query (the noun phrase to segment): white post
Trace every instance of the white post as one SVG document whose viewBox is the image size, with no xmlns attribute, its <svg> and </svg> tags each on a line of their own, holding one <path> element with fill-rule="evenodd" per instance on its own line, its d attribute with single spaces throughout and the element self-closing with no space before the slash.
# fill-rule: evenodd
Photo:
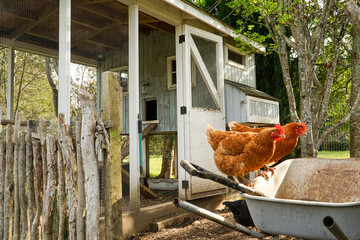
<svg viewBox="0 0 360 240">
<path fill-rule="evenodd" d="M 6 105 L 7 103 L 6 112 L 6 118 L 9 119 L 14 119 L 14 64 L 15 54 L 14 49 L 13 47 L 9 47 L 8 50 L 8 65 L 7 84 L 7 98 Z"/>
<path fill-rule="evenodd" d="M 138 22 L 138 5 L 135 4 L 128 7 L 129 15 L 129 62 L 129 123 L 130 147 L 130 211 L 138 211 L 140 208 L 140 164 L 139 147 L 138 126 L 139 104 L 139 42 L 138 35 L 139 31 Z"/>
<path fill-rule="evenodd" d="M 65 113 L 65 123 L 70 125 L 70 71 L 71 49 L 71 0 L 60 0 L 59 3 L 59 88 L 58 113 Z"/>
</svg>

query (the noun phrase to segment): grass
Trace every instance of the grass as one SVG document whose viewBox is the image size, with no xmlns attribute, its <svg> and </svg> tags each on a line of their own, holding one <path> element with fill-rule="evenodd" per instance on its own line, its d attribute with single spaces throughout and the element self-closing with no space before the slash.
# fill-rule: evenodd
<svg viewBox="0 0 360 240">
<path fill-rule="evenodd" d="M 350 156 L 350 152 L 348 151 L 319 151 L 318 154 L 318 158 L 349 158 Z"/>
<path fill-rule="evenodd" d="M 151 178 L 153 178 L 159 175 L 161 171 L 162 163 L 162 155 L 150 155 L 149 163 L 150 167 L 149 172 Z M 128 156 L 122 161 L 125 162 L 129 162 L 129 156 Z M 171 178 L 175 178 L 174 174 L 173 176 L 172 174 Z"/>
</svg>

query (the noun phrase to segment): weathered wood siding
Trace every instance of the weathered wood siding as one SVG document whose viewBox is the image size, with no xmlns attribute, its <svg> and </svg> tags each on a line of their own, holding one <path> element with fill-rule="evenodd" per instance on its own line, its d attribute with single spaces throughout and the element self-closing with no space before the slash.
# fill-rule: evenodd
<svg viewBox="0 0 360 240">
<path fill-rule="evenodd" d="M 225 90 L 226 122 L 235 121 L 242 123 L 254 123 L 271 124 L 275 124 L 279 123 L 279 103 L 276 101 L 269 100 L 251 96 L 247 95 L 243 92 L 236 88 L 228 84 L 225 84 Z"/>
<path fill-rule="evenodd" d="M 225 72 L 224 70 L 225 75 L 224 77 L 225 79 L 240 83 L 256 88 L 256 84 L 255 65 L 255 55 L 253 54 L 248 54 L 246 58 L 246 68 L 244 69 L 236 67 L 233 66 L 226 63 L 226 58 L 225 61 Z M 226 52 L 226 47 L 225 50 Z"/>
<path fill-rule="evenodd" d="M 167 57 L 175 56 L 175 36 L 173 35 L 158 31 L 152 31 L 149 36 L 141 36 L 139 40 L 140 48 L 140 94 L 141 98 L 140 105 L 140 114 L 144 117 L 144 101 L 147 99 L 157 99 L 157 117 L 160 122 L 154 132 L 168 132 L 177 131 L 176 93 L 176 89 L 168 90 L 167 79 Z M 198 70 L 196 72 L 196 83 L 193 87 L 193 107 L 216 108 L 215 104 L 212 99 L 210 94 Z M 215 44 L 207 42 L 205 40 L 195 37 L 194 40 L 213 80 L 216 87 L 216 84 Z M 110 52 L 105 55 L 105 60 L 100 67 L 100 71 L 106 71 L 120 67 L 128 66 L 128 45 L 124 44 L 120 50 Z M 131 104 L 129 104 L 129 98 L 125 94 L 123 101 L 123 133 L 128 133 L 129 129 L 129 119 L 128 115 Z M 142 92 L 142 84 L 149 83 L 147 94 Z"/>
<path fill-rule="evenodd" d="M 140 115 L 144 117 L 144 100 L 149 99 L 157 99 L 157 117 L 160 123 L 154 131 L 157 132 L 177 131 L 176 100 L 176 90 L 167 90 L 167 57 L 175 55 L 175 36 L 158 31 L 152 31 L 149 36 L 141 36 L 139 40 L 140 50 L 140 62 L 139 66 L 140 78 L 140 94 L 141 98 L 140 105 Z M 128 66 L 128 45 L 124 44 L 120 50 L 114 51 L 106 54 L 106 58 L 100 70 L 105 71 L 124 66 Z M 123 107 L 123 133 L 128 133 L 129 129 L 129 119 L 128 114 L 130 105 L 128 96 L 124 96 Z M 145 83 L 149 83 L 147 94 L 142 92 L 142 85 Z"/>
</svg>

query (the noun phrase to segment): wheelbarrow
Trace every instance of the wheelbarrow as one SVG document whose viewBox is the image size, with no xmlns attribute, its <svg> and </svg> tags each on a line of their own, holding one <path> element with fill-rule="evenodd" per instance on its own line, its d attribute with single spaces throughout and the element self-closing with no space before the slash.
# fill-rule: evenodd
<svg viewBox="0 0 360 240">
<path fill-rule="evenodd" d="M 257 229 L 253 230 L 239 224 L 232 224 L 222 217 L 192 204 L 175 199 L 174 203 L 178 206 L 246 234 L 260 239 L 270 235 L 276 237 L 283 235 L 306 239 L 360 239 L 360 158 L 340 159 L 299 158 L 285 161 L 277 166 L 273 174 L 269 173 L 269 178 L 257 177 L 253 182 L 255 188 L 250 188 L 244 185 L 236 183 L 229 179 L 208 171 L 201 167 L 184 160 L 180 164 L 190 175 L 212 180 L 239 191 L 241 196 L 245 198 L 251 216 Z"/>
</svg>

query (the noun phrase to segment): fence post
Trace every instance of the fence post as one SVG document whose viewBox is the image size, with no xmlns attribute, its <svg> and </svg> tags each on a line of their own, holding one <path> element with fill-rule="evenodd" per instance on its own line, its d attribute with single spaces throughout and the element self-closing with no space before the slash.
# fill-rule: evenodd
<svg viewBox="0 0 360 240">
<path fill-rule="evenodd" d="M 105 182 L 104 194 L 105 200 L 105 239 L 122 239 L 122 190 L 121 167 L 121 139 L 120 135 L 121 131 L 122 115 L 122 92 L 115 73 L 107 72 L 102 73 L 102 92 L 103 114 L 103 121 L 111 121 L 111 127 L 109 130 L 110 145 L 108 147 L 108 153 L 105 162 L 104 176 Z"/>
</svg>

